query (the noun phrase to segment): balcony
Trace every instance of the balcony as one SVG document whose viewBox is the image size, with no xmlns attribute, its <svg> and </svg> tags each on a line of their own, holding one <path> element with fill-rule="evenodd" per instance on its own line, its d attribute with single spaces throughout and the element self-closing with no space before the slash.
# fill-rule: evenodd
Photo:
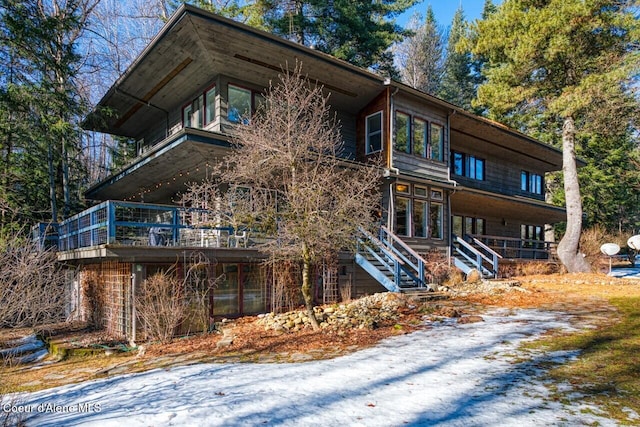
<svg viewBox="0 0 640 427">
<path fill-rule="evenodd" d="M 59 251 L 69 251 L 103 245 L 123 246 L 171 247 L 251 248 L 257 244 L 266 242 L 267 238 L 257 233 L 221 225 L 219 215 L 215 212 L 198 209 L 183 208 L 175 206 L 116 201 L 106 201 L 82 212 L 58 224 L 57 246 Z"/>
</svg>

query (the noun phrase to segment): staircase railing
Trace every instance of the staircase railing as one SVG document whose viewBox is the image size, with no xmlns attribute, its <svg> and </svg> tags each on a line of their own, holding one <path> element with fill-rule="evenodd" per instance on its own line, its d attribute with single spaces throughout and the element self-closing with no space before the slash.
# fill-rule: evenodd
<svg viewBox="0 0 640 427">
<path fill-rule="evenodd" d="M 425 288 L 429 287 L 426 280 L 425 263 L 424 259 L 404 242 L 387 229 L 383 227 L 380 231 L 378 238 L 361 228 L 358 238 L 358 252 L 356 256 L 356 262 L 388 289 L 394 291 L 398 291 L 402 288 Z M 379 266 L 374 266 L 370 261 L 375 261 Z"/>
<path fill-rule="evenodd" d="M 479 240 L 471 236 L 467 236 L 469 241 L 453 234 L 454 243 L 452 246 L 455 255 L 459 256 L 470 263 L 485 276 L 490 276 L 494 278 L 498 277 L 499 264 L 499 260 L 502 256 L 487 246 Z"/>
<path fill-rule="evenodd" d="M 426 270 L 425 266 L 426 262 L 416 251 L 409 246 L 400 238 L 384 226 L 381 226 L 379 233 L 380 238 L 379 239 L 384 245 L 406 263 L 407 268 L 410 270 L 412 275 L 418 279 L 418 287 L 422 287 L 426 286 Z"/>
</svg>

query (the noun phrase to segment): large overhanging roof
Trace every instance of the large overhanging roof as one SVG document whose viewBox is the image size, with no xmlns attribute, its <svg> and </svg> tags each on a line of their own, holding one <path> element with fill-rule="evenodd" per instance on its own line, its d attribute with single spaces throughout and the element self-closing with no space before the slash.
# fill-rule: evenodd
<svg viewBox="0 0 640 427">
<path fill-rule="evenodd" d="M 297 61 L 302 64 L 303 71 L 311 80 L 323 85 L 327 93 L 331 93 L 331 103 L 338 109 L 356 113 L 380 93 L 383 78 L 325 54 L 267 33 L 188 5 L 183 5 L 171 18 L 156 37 L 138 58 L 116 82 L 98 104 L 95 111 L 86 119 L 85 126 L 89 129 L 136 138 L 141 135 L 141 131 L 152 124 L 165 121 L 169 112 L 176 108 L 188 96 L 202 89 L 218 75 L 227 75 L 240 78 L 259 87 L 266 87 L 283 68 L 293 69 Z"/>
</svg>

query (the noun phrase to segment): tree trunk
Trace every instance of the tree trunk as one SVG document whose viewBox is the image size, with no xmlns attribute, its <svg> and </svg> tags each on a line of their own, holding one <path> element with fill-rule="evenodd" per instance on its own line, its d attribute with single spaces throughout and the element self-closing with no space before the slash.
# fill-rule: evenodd
<svg viewBox="0 0 640 427">
<path fill-rule="evenodd" d="M 565 197 L 566 201 L 567 223 L 566 231 L 557 248 L 558 257 L 569 273 L 580 272 L 587 272 L 591 271 L 591 267 L 585 258 L 583 254 L 579 252 L 579 244 L 582 226 L 582 207 L 577 170 L 575 150 L 575 125 L 573 117 L 565 117 L 563 125 L 562 141 L 563 147 L 563 165 Z"/>
<path fill-rule="evenodd" d="M 52 144 L 50 142 L 48 145 L 48 163 L 49 185 L 49 190 L 51 213 L 51 218 L 52 222 L 57 223 L 58 221 L 56 192 L 55 177 L 54 157 Z"/>
<path fill-rule="evenodd" d="M 307 247 L 303 242 L 303 252 L 302 289 L 302 293 L 308 317 L 309 317 L 311 325 L 315 331 L 319 329 L 319 325 L 313 311 L 313 299 L 311 285 L 311 276 L 310 272 L 311 266 L 311 261 Z"/>
</svg>

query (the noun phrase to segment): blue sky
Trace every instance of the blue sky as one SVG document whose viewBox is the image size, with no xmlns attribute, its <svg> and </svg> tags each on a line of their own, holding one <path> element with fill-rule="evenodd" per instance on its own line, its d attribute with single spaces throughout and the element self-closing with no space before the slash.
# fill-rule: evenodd
<svg viewBox="0 0 640 427">
<path fill-rule="evenodd" d="M 433 8 L 437 21 L 442 27 L 450 27 L 454 13 L 461 4 L 467 21 L 472 21 L 480 17 L 485 1 L 486 0 L 423 0 L 421 3 L 413 7 L 397 19 L 397 23 L 404 27 L 412 13 L 418 12 L 424 15 L 429 5 Z M 492 0 L 495 5 L 502 3 L 502 0 Z"/>
</svg>

